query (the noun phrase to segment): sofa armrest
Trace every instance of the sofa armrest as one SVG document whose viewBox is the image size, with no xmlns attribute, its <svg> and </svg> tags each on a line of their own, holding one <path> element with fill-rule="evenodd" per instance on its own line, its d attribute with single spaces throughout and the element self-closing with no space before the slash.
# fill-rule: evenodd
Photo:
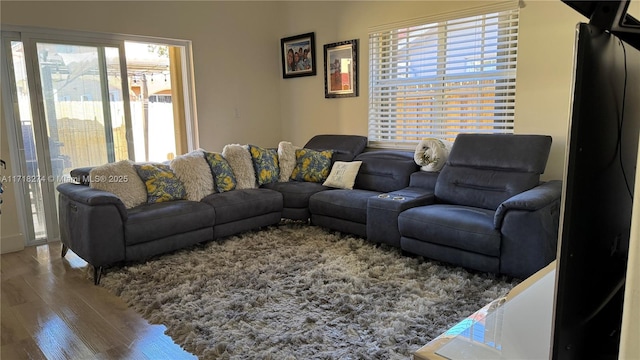
<svg viewBox="0 0 640 360">
<path fill-rule="evenodd" d="M 504 201 L 498 208 L 495 214 L 494 221 L 494 225 L 496 229 L 500 228 L 506 214 L 509 210 L 514 210 L 535 211 L 543 208 L 556 201 L 559 201 L 562 189 L 562 182 L 559 180 L 553 180 L 541 184 L 529 190 L 516 195 Z"/>
<path fill-rule="evenodd" d="M 414 207 L 430 205 L 434 203 L 434 196 L 432 191 L 417 187 L 408 187 L 400 190 L 374 196 L 369 198 L 367 204 L 366 232 L 367 240 L 377 243 L 384 243 L 399 248 L 401 235 L 398 228 L 398 216 L 403 211 Z"/>
<path fill-rule="evenodd" d="M 513 197 L 501 204 L 499 227 L 502 240 L 500 258 L 500 273 L 524 279 L 530 276 L 547 265 L 556 258 L 559 226 L 561 195 L 561 181 L 551 181 Z"/>
<path fill-rule="evenodd" d="M 82 204 L 90 206 L 108 205 L 111 204 L 118 210 L 123 222 L 127 220 L 128 214 L 123 202 L 114 194 L 106 191 L 95 189 L 77 184 L 69 183 L 62 183 L 57 188 L 58 192 L 66 196 L 70 200 Z"/>
<path fill-rule="evenodd" d="M 58 186 L 59 195 L 58 210 L 61 242 L 77 255 L 95 267 L 99 267 L 125 260 L 124 226 L 126 219 L 126 209 L 120 200 L 111 193 L 93 189 L 83 185 L 67 183 Z"/>
</svg>

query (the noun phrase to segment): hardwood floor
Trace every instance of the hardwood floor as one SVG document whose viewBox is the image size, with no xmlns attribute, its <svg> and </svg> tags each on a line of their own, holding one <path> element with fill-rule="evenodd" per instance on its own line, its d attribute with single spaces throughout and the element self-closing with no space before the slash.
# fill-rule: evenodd
<svg viewBox="0 0 640 360">
<path fill-rule="evenodd" d="M 196 359 L 174 343 L 172 339 L 164 334 L 165 327 L 161 325 L 152 325 L 132 310 L 119 298 L 93 283 L 86 263 L 70 250 L 64 258 L 60 258 L 61 246 L 60 242 L 28 248 L 19 252 L 0 255 L 0 359 L 7 359 Z"/>
</svg>

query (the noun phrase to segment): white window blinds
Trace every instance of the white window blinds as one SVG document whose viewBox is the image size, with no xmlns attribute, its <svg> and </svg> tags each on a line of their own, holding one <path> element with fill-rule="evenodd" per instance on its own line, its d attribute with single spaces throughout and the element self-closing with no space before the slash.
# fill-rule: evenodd
<svg viewBox="0 0 640 360">
<path fill-rule="evenodd" d="M 411 26 L 406 25 L 389 30 L 371 32 L 369 36 L 369 145 L 373 147 L 411 147 L 424 137 L 435 137 L 452 141 L 459 132 L 513 133 L 516 80 L 516 63 L 518 32 L 518 10 L 517 5 L 512 9 L 455 19 L 446 20 Z"/>
</svg>

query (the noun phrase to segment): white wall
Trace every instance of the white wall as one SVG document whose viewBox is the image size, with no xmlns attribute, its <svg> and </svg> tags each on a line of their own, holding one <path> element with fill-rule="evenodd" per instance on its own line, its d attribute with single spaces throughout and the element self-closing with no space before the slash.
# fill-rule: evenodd
<svg viewBox="0 0 640 360">
<path fill-rule="evenodd" d="M 252 143 L 264 146 L 276 146 L 281 137 L 278 84 L 280 78 L 279 45 L 281 17 L 278 3 L 270 2 L 166 1 L 92 1 L 88 2 L 72 1 L 3 1 L 1 15 L 2 25 L 20 25 L 50 28 L 153 36 L 191 40 L 193 45 L 193 56 L 200 146 L 211 151 L 221 151 L 223 146 L 229 142 Z"/>
<path fill-rule="evenodd" d="M 640 319 L 640 195 L 640 166 L 636 166 L 636 171 L 634 193 L 635 195 L 633 207 L 627 275 L 625 292 L 622 329 L 619 360 L 633 359 L 640 359 L 640 322 L 637 320 Z M 630 6 L 629 13 L 636 18 L 640 18 L 640 1 L 634 1 Z M 640 148 L 639 150 L 638 164 L 640 164 Z"/>
<path fill-rule="evenodd" d="M 519 38 L 515 133 L 543 133 L 553 136 L 552 148 L 544 178 L 549 179 L 563 179 L 564 161 L 567 140 L 570 108 L 575 37 L 575 29 L 578 22 L 588 20 L 560 1 L 541 1 L 526 1 L 525 6 L 521 11 Z"/>
<path fill-rule="evenodd" d="M 289 36 L 314 30 L 316 37 L 316 58 L 318 65 L 318 74 L 313 77 L 281 79 L 282 133 L 284 139 L 303 145 L 312 135 L 320 133 L 342 133 L 367 135 L 368 105 L 368 32 L 370 27 L 461 9 L 478 6 L 490 2 L 469 1 L 353 1 L 327 2 L 304 1 L 290 3 L 282 9 L 286 17 L 283 36 Z M 351 39 L 359 39 L 359 96 L 350 98 L 324 99 L 323 45 Z"/>
<path fill-rule="evenodd" d="M 115 2 L 2 1 L 2 24 L 21 25 L 166 37 L 192 40 L 200 147 L 211 150 L 221 150 L 226 143 L 252 143 L 264 146 L 274 146 L 282 139 L 303 145 L 313 134 L 330 133 L 367 134 L 368 32 L 370 27 L 485 5 L 494 2 L 472 1 L 309 1 L 293 2 L 151 1 Z M 521 12 L 515 133 L 542 133 L 552 135 L 554 140 L 550 157 L 543 179 L 562 179 L 568 119 L 575 24 L 584 18 L 559 1 L 527 1 Z M 323 44 L 359 38 L 360 96 L 354 98 L 324 99 Z M 281 75 L 280 38 L 315 31 L 317 76 L 283 79 Z"/>
<path fill-rule="evenodd" d="M 281 80 L 282 128 L 282 138 L 302 145 L 312 134 L 332 132 L 367 135 L 368 39 L 369 28 L 401 21 L 487 5 L 496 2 L 486 1 L 419 1 L 399 2 L 380 1 L 308 2 L 288 4 L 282 11 L 288 15 L 283 35 L 288 36 L 315 30 L 319 70 L 317 76 Z M 526 6 L 521 9 L 520 20 L 515 133 L 539 133 L 553 136 L 552 150 L 543 179 L 561 179 L 563 174 L 572 78 L 573 50 L 576 24 L 584 18 L 560 1 L 526 1 Z M 324 99 L 324 77 L 322 71 L 322 52 L 324 44 L 359 38 L 360 96 L 354 98 Z M 315 14 L 311 18 L 301 14 Z"/>
<path fill-rule="evenodd" d="M 640 359 L 640 322 L 637 320 L 640 319 L 640 199 L 638 195 L 640 192 L 640 166 L 637 165 L 635 179 L 633 213 L 630 240 L 629 255 L 627 267 L 627 277 L 626 281 L 620 351 L 619 360 L 634 359 Z"/>
</svg>

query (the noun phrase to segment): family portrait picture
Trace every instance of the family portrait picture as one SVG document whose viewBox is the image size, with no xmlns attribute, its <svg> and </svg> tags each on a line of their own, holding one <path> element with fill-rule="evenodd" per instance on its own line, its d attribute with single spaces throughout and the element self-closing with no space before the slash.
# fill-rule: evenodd
<svg viewBox="0 0 640 360">
<path fill-rule="evenodd" d="M 314 33 L 309 33 L 301 35 L 294 36 L 281 39 L 282 64 L 283 70 L 283 77 L 285 78 L 303 76 L 316 75 L 315 52 L 315 42 Z"/>
</svg>

